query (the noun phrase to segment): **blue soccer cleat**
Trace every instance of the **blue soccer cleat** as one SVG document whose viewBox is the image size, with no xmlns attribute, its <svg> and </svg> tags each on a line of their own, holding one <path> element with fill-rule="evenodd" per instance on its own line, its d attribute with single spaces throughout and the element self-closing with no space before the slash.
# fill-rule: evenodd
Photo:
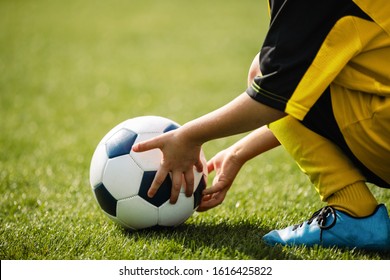
<svg viewBox="0 0 390 280">
<path fill-rule="evenodd" d="M 335 247 L 355 248 L 368 250 L 385 251 L 390 250 L 390 220 L 385 205 L 380 204 L 370 216 L 359 218 L 353 217 L 341 211 L 334 209 L 333 207 L 327 206 L 314 213 L 312 217 L 307 221 L 299 225 L 291 226 L 281 230 L 274 230 L 263 236 L 263 241 L 267 244 L 272 246 L 277 244 L 286 245 L 305 245 L 309 247 L 317 244 L 326 247 Z"/>
</svg>

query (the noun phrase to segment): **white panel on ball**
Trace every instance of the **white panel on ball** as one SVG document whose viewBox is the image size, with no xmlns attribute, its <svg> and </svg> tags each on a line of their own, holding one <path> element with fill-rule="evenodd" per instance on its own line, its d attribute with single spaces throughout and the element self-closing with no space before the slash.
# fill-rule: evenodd
<svg viewBox="0 0 390 280">
<path fill-rule="evenodd" d="M 180 193 L 178 200 L 176 204 L 172 204 L 168 201 L 159 207 L 159 217 L 158 224 L 162 226 L 173 226 L 181 224 L 185 221 L 193 214 L 194 210 L 194 196 L 186 197 L 184 193 Z"/>
<path fill-rule="evenodd" d="M 130 152 L 130 155 L 137 164 L 145 171 L 151 171 L 156 170 L 159 168 L 162 157 L 162 152 L 158 149 L 153 149 L 148 151 L 140 153 Z M 142 134 L 138 134 L 135 144 L 142 141 L 155 137 L 161 134 L 162 133 L 144 133 Z"/>
<path fill-rule="evenodd" d="M 108 160 L 102 181 L 104 185 L 114 198 L 118 199 L 117 200 L 133 196 L 137 194 L 140 186 L 143 174 L 143 170 L 140 169 L 137 164 L 133 161 L 129 155 L 125 155 L 117 157 Z"/>
<path fill-rule="evenodd" d="M 134 229 L 141 229 L 151 227 L 156 225 L 158 221 L 158 209 L 140 197 L 136 196 L 118 201 L 117 206 L 117 218 L 123 223 Z"/>
<path fill-rule="evenodd" d="M 133 118 L 124 121 L 120 124 L 122 128 L 126 128 L 131 130 L 137 133 L 138 128 L 142 126 L 142 122 L 140 122 L 139 118 Z"/>
<path fill-rule="evenodd" d="M 121 123 L 120 123 L 113 128 L 104 136 L 100 142 L 100 143 L 105 144 L 109 138 L 110 138 L 118 131 L 123 128 L 123 126 L 124 122 L 123 122 Z"/>
<path fill-rule="evenodd" d="M 179 126 L 178 124 L 170 120 L 163 117 L 157 116 L 150 116 L 146 117 L 140 117 L 134 118 L 129 120 L 124 123 L 124 127 L 129 128 L 133 131 L 139 134 L 141 134 L 144 132 L 158 132 L 162 133 L 166 127 L 172 124 L 177 124 L 175 125 Z"/>
<path fill-rule="evenodd" d="M 128 225 L 124 223 L 116 217 L 112 216 L 107 213 L 105 213 L 108 218 L 109 218 L 116 223 L 121 226 L 129 229 L 136 230 L 135 228 L 132 228 Z"/>
<path fill-rule="evenodd" d="M 98 145 L 94 153 L 91 161 L 90 172 L 90 183 L 92 187 L 94 187 L 100 183 L 102 182 L 103 172 L 108 159 L 105 145 L 99 144 L 101 145 Z"/>
</svg>

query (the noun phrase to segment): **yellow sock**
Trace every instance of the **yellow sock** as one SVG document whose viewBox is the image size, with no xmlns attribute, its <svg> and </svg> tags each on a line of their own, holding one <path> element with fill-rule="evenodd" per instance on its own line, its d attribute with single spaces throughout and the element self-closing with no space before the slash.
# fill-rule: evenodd
<svg viewBox="0 0 390 280">
<path fill-rule="evenodd" d="M 355 217 L 364 217 L 369 215 L 373 213 L 379 203 L 377 201 L 370 191 L 364 181 L 359 181 L 343 188 L 332 195 L 327 199 L 328 205 L 333 207 L 338 210 L 345 212 Z"/>
</svg>

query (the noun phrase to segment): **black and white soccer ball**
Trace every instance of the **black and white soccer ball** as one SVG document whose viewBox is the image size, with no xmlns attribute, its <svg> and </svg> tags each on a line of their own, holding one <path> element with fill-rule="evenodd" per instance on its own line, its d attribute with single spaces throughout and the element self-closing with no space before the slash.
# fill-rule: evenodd
<svg viewBox="0 0 390 280">
<path fill-rule="evenodd" d="M 171 192 L 171 174 L 167 177 L 154 197 L 149 199 L 147 192 L 159 167 L 163 155 L 159 149 L 138 153 L 132 152 L 132 145 L 178 128 L 178 124 L 171 120 L 157 116 L 143 116 L 124 121 L 116 126 L 106 134 L 97 146 L 92 158 L 90 168 L 90 183 L 95 197 L 103 212 L 111 219 L 126 228 L 135 230 L 158 226 L 176 226 L 186 221 L 199 206 L 202 192 L 206 186 L 207 178 L 207 164 L 202 152 L 201 157 L 204 168 L 202 173 L 197 172 L 194 166 L 194 175 L 195 179 L 193 196 L 186 197 L 183 186 L 176 204 L 170 204 L 169 200 Z"/>
</svg>

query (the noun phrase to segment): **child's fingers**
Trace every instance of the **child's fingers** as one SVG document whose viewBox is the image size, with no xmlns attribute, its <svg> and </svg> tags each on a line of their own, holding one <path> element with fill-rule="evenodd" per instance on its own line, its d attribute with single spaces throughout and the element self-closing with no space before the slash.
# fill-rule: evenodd
<svg viewBox="0 0 390 280">
<path fill-rule="evenodd" d="M 208 161 L 207 164 L 208 173 L 212 173 L 210 172 L 214 171 L 215 167 L 214 164 L 214 160 L 212 159 Z"/>
<path fill-rule="evenodd" d="M 211 195 L 222 191 L 225 189 L 230 187 L 229 183 L 226 181 L 219 180 L 217 175 L 214 179 L 213 185 L 209 188 L 207 188 L 203 191 L 203 195 Z"/>
<path fill-rule="evenodd" d="M 187 197 L 188 197 L 192 196 L 194 188 L 194 173 L 192 169 L 185 173 L 184 172 L 185 186 L 185 193 Z"/>
<path fill-rule="evenodd" d="M 161 165 L 160 167 L 157 171 L 154 179 L 148 191 L 148 196 L 151 198 L 153 198 L 156 193 L 165 180 L 169 173 L 169 170 L 165 170 Z"/>
<path fill-rule="evenodd" d="M 171 204 L 175 204 L 177 201 L 181 190 L 182 184 L 183 175 L 181 171 L 172 171 L 172 184 L 171 191 L 170 202 Z"/>
<path fill-rule="evenodd" d="M 201 202 L 197 210 L 199 212 L 203 212 L 211 209 L 221 204 L 225 198 L 226 194 L 226 191 L 222 191 L 213 195 L 207 195 L 203 197 Z"/>
<path fill-rule="evenodd" d="M 132 150 L 135 152 L 142 152 L 147 151 L 153 149 L 161 148 L 162 146 L 161 136 L 156 136 L 158 137 L 151 138 L 151 139 L 140 142 L 134 145 L 133 144 Z"/>
<path fill-rule="evenodd" d="M 200 173 L 203 172 L 203 164 L 201 160 L 198 160 L 195 164 L 196 171 Z"/>
</svg>

